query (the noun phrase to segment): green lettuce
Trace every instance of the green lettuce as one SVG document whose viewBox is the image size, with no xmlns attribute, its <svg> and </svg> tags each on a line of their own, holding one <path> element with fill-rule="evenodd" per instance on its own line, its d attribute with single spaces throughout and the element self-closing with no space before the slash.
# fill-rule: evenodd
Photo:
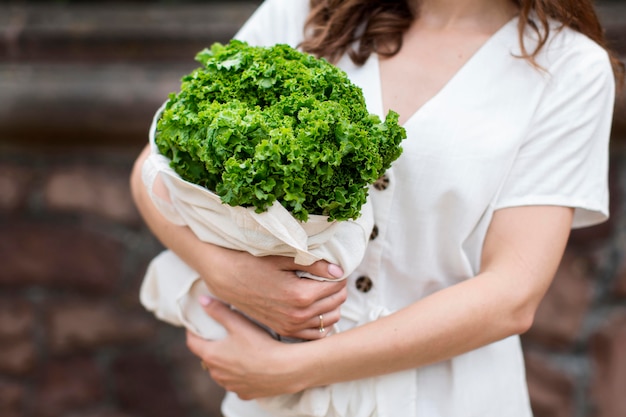
<svg viewBox="0 0 626 417">
<path fill-rule="evenodd" d="M 257 212 L 264 212 L 277 200 L 299 220 L 306 221 L 310 213 L 329 216 L 329 220 L 356 219 L 366 199 L 369 185 L 379 178 L 402 153 L 400 143 L 407 135 L 398 122 L 398 115 L 390 110 L 384 121 L 367 111 L 362 91 L 350 81 L 344 72 L 326 61 L 281 44 L 270 47 L 253 47 L 243 42 L 234 40 L 225 45 L 217 43 L 197 54 L 196 59 L 203 65 L 182 78 L 181 92 L 171 94 L 158 120 L 155 141 L 160 152 L 171 159 L 171 167 L 185 180 L 203 186 L 219 195 L 223 202 L 232 206 L 255 207 Z"/>
</svg>

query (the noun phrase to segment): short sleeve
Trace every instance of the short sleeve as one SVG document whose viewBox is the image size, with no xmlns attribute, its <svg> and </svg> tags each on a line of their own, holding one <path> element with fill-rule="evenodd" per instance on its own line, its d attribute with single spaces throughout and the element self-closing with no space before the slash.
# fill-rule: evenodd
<svg viewBox="0 0 626 417">
<path fill-rule="evenodd" d="M 302 41 L 304 34 L 304 25 L 308 15 L 309 7 L 307 0 L 265 0 L 240 29 L 234 37 L 255 46 L 271 46 L 281 43 L 285 43 L 295 47 Z"/>
<path fill-rule="evenodd" d="M 529 130 L 495 202 L 494 209 L 528 205 L 556 205 L 576 208 L 572 228 L 586 227 L 603 222 L 608 218 L 608 148 L 615 96 L 615 82 L 607 53 L 597 45 L 578 33 L 579 45 L 569 45 L 546 71 L 547 83 L 542 97 L 536 110 Z"/>
</svg>

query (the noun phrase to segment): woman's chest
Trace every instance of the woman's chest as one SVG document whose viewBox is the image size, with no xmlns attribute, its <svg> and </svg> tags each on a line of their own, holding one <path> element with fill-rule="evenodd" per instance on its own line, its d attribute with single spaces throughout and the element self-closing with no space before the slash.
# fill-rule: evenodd
<svg viewBox="0 0 626 417">
<path fill-rule="evenodd" d="M 429 39 L 429 33 L 421 33 L 418 37 L 407 39 L 398 53 L 391 57 L 379 57 L 378 68 L 380 80 L 380 92 L 383 110 L 385 114 L 390 108 L 398 113 L 400 123 L 404 124 L 424 105 L 440 93 L 468 63 L 488 38 L 484 36 L 465 36 L 450 34 Z"/>
</svg>

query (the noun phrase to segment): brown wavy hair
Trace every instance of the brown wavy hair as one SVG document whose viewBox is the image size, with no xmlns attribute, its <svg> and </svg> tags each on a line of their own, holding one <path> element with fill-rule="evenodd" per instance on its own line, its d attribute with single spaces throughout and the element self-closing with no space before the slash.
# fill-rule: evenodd
<svg viewBox="0 0 626 417">
<path fill-rule="evenodd" d="M 311 10 L 305 25 L 307 35 L 301 45 L 302 49 L 319 57 L 324 57 L 335 63 L 343 54 L 348 54 L 355 64 L 362 65 L 373 52 L 386 56 L 392 56 L 398 52 L 402 46 L 403 35 L 419 12 L 411 6 L 409 0 L 310 0 Z M 547 42 L 549 25 L 549 19 L 553 19 L 568 27 L 582 33 L 604 48 L 609 54 L 618 86 L 624 83 L 624 66 L 608 47 L 604 32 L 591 0 L 511 0 L 519 7 L 519 17 L 518 30 L 522 57 L 536 66 L 535 58 Z M 527 50 L 523 40 L 523 34 L 528 27 L 539 35 L 539 42 L 533 50 Z M 534 11 L 537 20 L 533 20 L 530 16 Z"/>
</svg>

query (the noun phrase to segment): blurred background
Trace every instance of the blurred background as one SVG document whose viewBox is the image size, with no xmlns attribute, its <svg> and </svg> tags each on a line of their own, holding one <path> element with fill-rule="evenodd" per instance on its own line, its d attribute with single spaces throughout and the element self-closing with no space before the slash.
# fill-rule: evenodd
<svg viewBox="0 0 626 417">
<path fill-rule="evenodd" d="M 181 76 L 195 68 L 194 53 L 216 41 L 227 42 L 261 1 L 202 1 L 148 0 L 131 2 L 91 1 L 0 1 L 0 417 L 218 417 L 221 392 L 185 347 L 183 330 L 158 322 L 138 304 L 138 289 L 148 261 L 162 249 L 143 224 L 131 201 L 127 180 L 134 160 L 147 140 L 147 132 L 153 113 L 169 92 L 177 91 Z M 574 232 L 552 288 L 543 302 L 533 328 L 523 337 L 532 402 L 537 417 L 626 417 L 626 274 L 626 100 L 622 96 L 617 104 L 611 149 L 612 219 L 606 224 Z M 626 58 L 626 2 L 605 0 L 596 3 L 612 46 Z"/>
</svg>

